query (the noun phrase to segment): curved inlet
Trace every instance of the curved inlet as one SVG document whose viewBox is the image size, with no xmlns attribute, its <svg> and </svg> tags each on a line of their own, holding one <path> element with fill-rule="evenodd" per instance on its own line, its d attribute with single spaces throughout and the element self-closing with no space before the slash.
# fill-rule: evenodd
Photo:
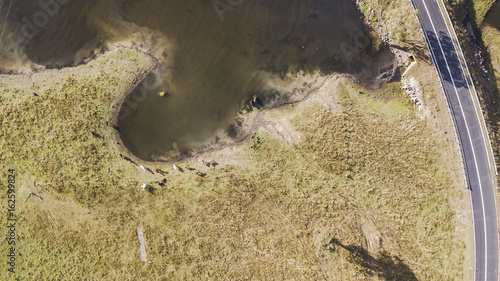
<svg viewBox="0 0 500 281">
<path fill-rule="evenodd" d="M 51 67 L 76 64 L 108 44 L 127 41 L 133 46 L 150 51 L 160 62 L 159 68 L 127 97 L 121 108 L 118 120 L 121 130 L 120 137 L 131 153 L 145 160 L 160 160 L 193 152 L 210 146 L 229 142 L 241 136 L 238 127 L 241 122 L 235 119 L 239 112 L 251 110 L 250 102 L 253 96 L 259 96 L 265 108 L 301 99 L 313 88 L 319 86 L 325 75 L 339 72 L 351 75 L 365 85 L 376 86 L 380 79 L 390 80 L 392 74 L 385 75 L 380 72 L 395 69 L 394 58 L 378 39 L 374 39 L 354 1 L 350 0 L 278 0 L 270 1 L 240 0 L 236 1 L 218 0 L 202 1 L 198 0 L 170 1 L 158 0 L 103 0 L 81 1 L 71 0 L 59 5 L 42 9 L 36 1 L 20 1 L 13 3 L 13 13 L 20 15 L 9 26 L 14 30 L 25 30 L 31 38 L 15 43 L 22 47 L 13 49 L 26 51 L 17 57 L 18 61 Z M 45 23 L 38 15 L 40 11 L 51 12 Z M 27 26 L 23 16 L 33 25 Z"/>
</svg>

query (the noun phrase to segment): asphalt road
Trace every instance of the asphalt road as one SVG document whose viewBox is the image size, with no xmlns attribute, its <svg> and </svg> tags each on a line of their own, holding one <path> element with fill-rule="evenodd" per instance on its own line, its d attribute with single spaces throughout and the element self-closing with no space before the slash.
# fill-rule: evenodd
<svg viewBox="0 0 500 281">
<path fill-rule="evenodd" d="M 455 122 L 459 139 L 462 147 L 462 154 L 465 166 L 470 192 L 473 213 L 474 243 L 474 262 L 475 281 L 490 280 L 498 281 L 498 232 L 496 206 L 495 198 L 496 194 L 492 171 L 488 157 L 488 145 L 482 132 L 481 125 L 482 120 L 475 109 L 473 99 L 474 94 L 470 89 L 460 62 L 450 33 L 446 25 L 444 16 L 441 12 L 437 0 L 412 0 L 422 22 L 424 31 L 427 37 L 427 43 L 433 57 L 437 69 L 440 75 Z"/>
</svg>

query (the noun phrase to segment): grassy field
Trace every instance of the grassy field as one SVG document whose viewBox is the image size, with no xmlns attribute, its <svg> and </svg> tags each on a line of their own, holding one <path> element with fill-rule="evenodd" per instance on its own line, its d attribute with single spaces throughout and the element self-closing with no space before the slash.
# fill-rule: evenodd
<svg viewBox="0 0 500 281">
<path fill-rule="evenodd" d="M 496 0 L 444 0 L 443 2 L 446 4 L 452 18 L 454 18 L 456 24 L 460 22 L 467 14 L 472 22 L 471 24 L 476 27 L 480 27 L 483 22 L 486 15 Z M 458 28 L 462 28 L 461 24 Z"/>
<path fill-rule="evenodd" d="M 489 54 L 492 66 L 492 70 L 493 70 L 496 81 L 500 81 L 500 62 L 499 64 L 500 56 L 500 31 L 492 27 L 485 25 L 482 29 L 483 39 L 488 49 Z M 500 82 L 499 85 L 500 87 Z"/>
<path fill-rule="evenodd" d="M 490 72 L 482 84 L 482 91 L 491 97 L 486 105 L 490 116 L 491 123 L 489 131 L 492 139 L 494 149 L 497 157 L 496 158 L 497 165 L 499 164 L 500 136 L 498 129 L 500 126 L 500 112 L 498 109 L 498 104 L 500 101 L 500 62 L 499 64 L 500 56 L 500 31 L 485 24 L 482 28 L 482 39 L 486 48 L 488 53 L 488 68 Z"/>
<path fill-rule="evenodd" d="M 141 76 L 153 62 L 143 53 L 127 49 L 116 49 L 84 66 L 62 70 L 52 70 L 31 75 L 1 76 L 0 111 L 0 173 L 5 180 L 8 167 L 17 170 L 16 212 L 19 216 L 17 227 L 17 274 L 9 276 L 6 262 L 0 262 L 0 279 L 4 280 L 15 276 L 21 280 L 101 280 L 190 280 L 294 279 L 309 280 L 455 280 L 468 278 L 470 233 L 469 203 L 466 190 L 462 188 L 456 148 L 444 102 L 433 79 L 431 66 L 423 62 L 410 72 L 421 81 L 428 112 L 424 117 L 403 94 L 399 82 L 375 91 L 363 89 L 342 77 L 334 77 L 304 102 L 261 112 L 262 126 L 246 142 L 177 163 L 185 172 L 174 171 L 171 163 L 144 163 L 132 157 L 134 164 L 119 157 L 120 152 L 129 156 L 117 142 L 113 128 L 106 126 L 131 81 Z M 148 262 L 140 262 L 136 231 L 137 226 L 143 226 Z M 139 168 L 140 163 L 153 170 L 162 169 L 167 175 L 151 174 Z M 199 162 L 213 159 L 220 164 L 209 169 Z M 9 245 L 1 240 L 2 257 L 6 255 Z M 166 177 L 166 188 L 153 183 Z M 5 214 L 8 201 L 5 197 L 0 209 Z M 38 193 L 44 200 L 32 196 L 24 202 L 31 192 Z M 142 183 L 150 184 L 149 192 L 141 190 Z M 92 136 L 93 131 L 103 138 Z"/>
<path fill-rule="evenodd" d="M 413 32 L 418 31 L 419 26 L 413 13 L 410 0 L 404 1 L 367 0 L 363 0 L 358 2 L 358 6 L 365 16 L 368 24 L 374 28 L 380 34 L 387 39 L 392 44 L 402 47 L 412 47 L 417 42 L 421 41 L 421 36 L 419 32 Z"/>
<path fill-rule="evenodd" d="M 472 7 L 475 15 L 475 19 L 478 26 L 483 22 L 485 17 L 487 13 L 495 2 L 497 0 L 472 0 Z"/>
</svg>

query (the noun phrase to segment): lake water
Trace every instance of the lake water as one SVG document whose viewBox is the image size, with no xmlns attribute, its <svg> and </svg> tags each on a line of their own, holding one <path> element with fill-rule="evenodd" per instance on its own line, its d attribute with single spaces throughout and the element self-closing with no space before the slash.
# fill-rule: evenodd
<svg viewBox="0 0 500 281">
<path fill-rule="evenodd" d="M 394 56 L 373 36 L 365 23 L 353 0 L 271 0 L 267 1 L 245 0 L 185 0 L 181 1 L 145 0 L 90 0 L 86 1 L 66 0 L 48 7 L 41 7 L 36 1 L 20 0 L 13 3 L 3 42 L 6 46 L 0 54 L 0 63 L 4 71 L 18 71 L 75 64 L 92 55 L 92 52 L 116 42 L 125 42 L 150 52 L 159 59 L 160 67 L 126 99 L 118 117 L 122 141 L 133 154 L 145 160 L 161 160 L 229 142 L 242 136 L 237 127 L 242 123 L 235 119 L 241 113 L 252 109 L 245 106 L 254 95 L 259 96 L 267 107 L 302 99 L 310 89 L 318 86 L 323 78 L 315 79 L 313 74 L 327 75 L 338 72 L 348 74 L 366 85 L 378 85 L 382 67 L 394 66 Z M 12 37 L 12 31 L 16 31 L 22 38 Z M 4 16 L 7 8 L 3 5 L 0 14 Z"/>
</svg>

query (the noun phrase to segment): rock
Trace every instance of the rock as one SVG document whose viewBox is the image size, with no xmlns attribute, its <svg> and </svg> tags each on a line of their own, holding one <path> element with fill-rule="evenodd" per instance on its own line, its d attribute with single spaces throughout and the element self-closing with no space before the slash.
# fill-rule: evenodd
<svg viewBox="0 0 500 281">
<path fill-rule="evenodd" d="M 422 94 L 421 90 L 418 85 L 418 82 L 413 77 L 409 77 L 402 80 L 402 88 L 405 92 L 405 93 L 417 106 L 419 110 L 421 110 L 423 106 L 421 99 Z"/>
</svg>

